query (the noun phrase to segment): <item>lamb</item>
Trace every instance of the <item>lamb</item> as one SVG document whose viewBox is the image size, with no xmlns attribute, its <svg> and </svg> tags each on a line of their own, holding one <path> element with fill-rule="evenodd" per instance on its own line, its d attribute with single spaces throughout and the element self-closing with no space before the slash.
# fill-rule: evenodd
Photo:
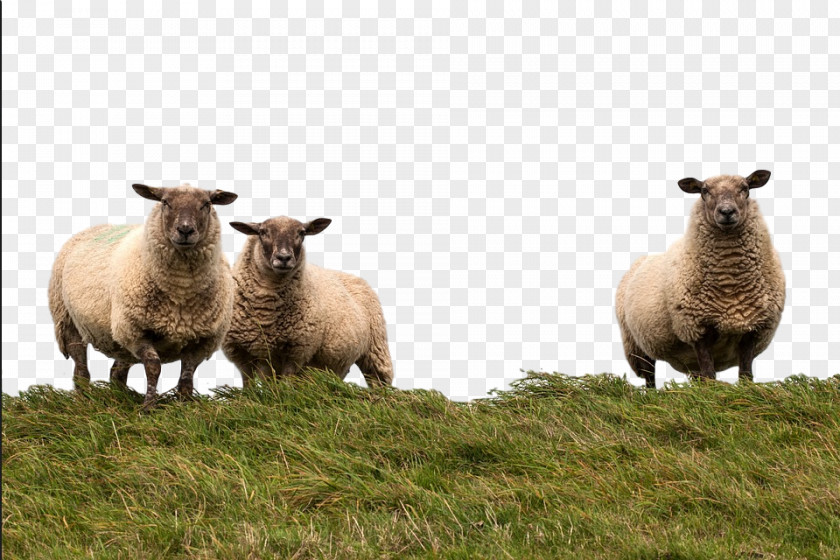
<svg viewBox="0 0 840 560">
<path fill-rule="evenodd" d="M 133 188 L 140 196 L 157 202 L 143 226 L 100 224 L 76 234 L 63 246 L 55 261 L 49 287 L 49 306 L 55 325 L 55 334 L 61 354 L 74 360 L 74 384 L 77 388 L 90 380 L 87 362 L 87 344 L 115 360 L 110 373 L 111 381 L 125 386 L 130 365 L 143 362 L 147 381 L 144 407 L 153 405 L 162 364 L 181 359 L 181 372 L 177 387 L 179 397 L 192 395 L 194 370 L 218 348 L 231 320 L 234 290 L 230 265 L 221 250 L 221 227 L 213 205 L 228 205 L 238 198 L 236 194 L 219 190 L 211 192 L 185 185 L 172 188 L 156 188 L 136 183 Z"/>
<path fill-rule="evenodd" d="M 749 191 L 767 184 L 770 171 L 758 170 L 745 178 L 734 175 L 723 175 L 700 181 L 691 177 L 680 180 L 679 185 L 683 192 L 702 195 L 692 209 L 685 237 L 676 242 L 663 254 L 643 256 L 634 262 L 619 284 L 616 295 L 616 313 L 620 328 L 626 357 L 635 374 L 645 379 L 647 387 L 655 387 L 655 360 L 665 360 L 677 371 L 715 380 L 715 372 L 738 365 L 740 380 L 752 380 L 752 360 L 767 348 L 779 324 L 785 300 L 785 279 L 778 255 L 773 247 L 767 227 L 756 202 L 749 197 Z"/>
<path fill-rule="evenodd" d="M 363 279 L 339 271 L 327 270 L 305 261 L 304 237 L 320 233 L 331 223 L 331 219 L 321 218 L 304 223 L 289 217 L 275 217 L 260 223 L 231 222 L 232 227 L 249 236 L 234 266 L 233 272 L 236 289 L 233 317 L 230 328 L 222 343 L 223 354 L 240 370 L 245 387 L 250 385 L 256 376 L 263 378 L 291 375 L 306 367 L 331 370 L 343 380 L 353 363 L 357 364 L 369 386 L 390 385 L 393 377 L 384 316 L 378 297 Z"/>
</svg>

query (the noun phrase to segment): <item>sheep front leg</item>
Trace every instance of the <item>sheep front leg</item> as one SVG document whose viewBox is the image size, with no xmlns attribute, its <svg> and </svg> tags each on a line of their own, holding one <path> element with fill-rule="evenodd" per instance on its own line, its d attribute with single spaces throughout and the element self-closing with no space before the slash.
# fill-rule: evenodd
<svg viewBox="0 0 840 560">
<path fill-rule="evenodd" d="M 255 357 L 250 354 L 246 349 L 241 346 L 225 341 L 222 347 L 224 355 L 232 362 L 239 372 L 242 378 L 243 387 L 248 387 L 253 384 L 256 375 L 254 363 Z"/>
<path fill-rule="evenodd" d="M 741 339 L 739 343 L 739 371 L 738 373 L 740 381 L 753 381 L 752 363 L 755 355 L 755 332 L 747 332 Z"/>
<path fill-rule="evenodd" d="M 147 389 L 143 406 L 147 409 L 152 406 L 156 396 L 156 389 L 161 371 L 161 362 L 158 354 L 150 342 L 142 342 L 134 353 L 140 359 L 144 366 L 146 374 L 147 384 Z"/>
<path fill-rule="evenodd" d="M 714 380 L 716 376 L 714 362 L 712 355 L 712 347 L 719 337 L 718 332 L 712 327 L 708 327 L 701 339 L 694 343 L 694 346 L 700 370 L 698 376 Z"/>
<path fill-rule="evenodd" d="M 302 368 L 299 363 L 307 364 L 309 360 L 300 360 L 302 361 L 293 360 L 287 357 L 280 357 L 276 354 L 273 354 L 271 359 L 271 363 L 265 363 L 268 367 L 268 371 L 273 373 L 274 378 L 280 379 L 283 378 L 288 378 L 298 374 Z"/>
<path fill-rule="evenodd" d="M 258 359 L 253 362 L 253 368 L 254 374 L 264 381 L 276 379 L 279 377 L 279 366 L 275 367 L 276 365 L 272 358 L 262 358 Z"/>
<path fill-rule="evenodd" d="M 177 394 L 180 399 L 186 399 L 192 396 L 194 388 L 193 378 L 196 368 L 203 360 L 200 358 L 192 356 L 184 356 L 181 361 L 181 371 L 177 387 Z"/>
</svg>

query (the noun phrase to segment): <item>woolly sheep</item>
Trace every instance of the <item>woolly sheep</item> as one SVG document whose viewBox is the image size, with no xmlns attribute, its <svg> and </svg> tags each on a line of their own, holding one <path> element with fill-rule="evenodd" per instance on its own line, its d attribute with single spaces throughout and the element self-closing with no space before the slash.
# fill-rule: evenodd
<svg viewBox="0 0 840 560">
<path fill-rule="evenodd" d="M 157 188 L 136 184 L 132 188 L 142 197 L 159 202 L 152 210 L 143 226 L 123 225 L 98 225 L 76 234 L 63 246 L 55 261 L 49 287 L 49 306 L 55 325 L 55 332 L 60 351 L 75 361 L 74 382 L 75 387 L 90 380 L 87 362 L 87 344 L 115 360 L 110 373 L 110 381 L 125 385 L 129 368 L 136 363 L 144 363 L 147 382 L 145 406 L 153 404 L 162 363 L 181 360 L 181 372 L 177 388 L 180 397 L 193 392 L 193 375 L 196 367 L 218 348 L 231 319 L 233 300 L 233 282 L 229 264 L 221 249 L 221 227 L 213 205 L 228 205 L 238 198 L 236 194 L 218 190 L 211 192 L 191 187 Z"/>
<path fill-rule="evenodd" d="M 358 365 L 369 386 L 391 384 L 393 375 L 383 311 L 377 296 L 363 279 L 338 271 L 328 270 L 306 262 L 303 243 L 306 236 L 318 234 L 332 222 L 322 217 L 306 223 L 287 217 L 275 217 L 260 223 L 231 222 L 231 226 L 249 236 L 234 266 L 236 293 L 231 326 L 222 344 L 223 352 L 238 368 L 247 387 L 255 376 L 265 378 L 290 375 L 307 366 L 330 370 L 343 379 L 354 362 Z"/>
<path fill-rule="evenodd" d="M 785 299 L 785 281 L 779 258 L 772 245 L 769 232 L 756 202 L 749 197 L 749 191 L 767 184 L 770 171 L 758 170 L 746 178 L 734 175 L 722 175 L 702 181 L 692 178 L 681 179 L 679 185 L 683 192 L 701 195 L 691 212 L 686 234 L 663 254 L 643 256 L 636 260 L 619 284 L 616 295 L 616 313 L 621 331 L 625 354 L 633 372 L 646 380 L 647 387 L 655 387 L 655 360 L 664 360 L 680 372 L 715 379 L 715 372 L 738 365 L 740 379 L 752 379 L 752 360 L 767 348 L 780 321 Z"/>
</svg>

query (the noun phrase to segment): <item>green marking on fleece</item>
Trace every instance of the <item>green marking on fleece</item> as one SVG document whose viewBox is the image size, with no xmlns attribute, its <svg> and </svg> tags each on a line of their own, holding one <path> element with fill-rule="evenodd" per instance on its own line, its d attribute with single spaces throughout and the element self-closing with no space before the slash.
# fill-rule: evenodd
<svg viewBox="0 0 840 560">
<path fill-rule="evenodd" d="M 95 241 L 100 241 L 109 244 L 114 242 L 126 236 L 134 227 L 130 225 L 125 224 L 123 225 L 118 225 L 112 226 L 99 235 L 92 239 Z"/>
</svg>

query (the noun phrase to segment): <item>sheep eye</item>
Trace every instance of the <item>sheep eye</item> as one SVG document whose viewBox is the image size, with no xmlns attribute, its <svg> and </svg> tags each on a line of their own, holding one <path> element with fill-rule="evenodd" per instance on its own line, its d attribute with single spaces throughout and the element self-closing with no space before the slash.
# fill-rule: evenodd
<svg viewBox="0 0 840 560">
<path fill-rule="evenodd" d="M 210 201 L 206 202 L 202 205 L 202 209 L 209 209 L 210 207 Z"/>
<path fill-rule="evenodd" d="M 702 187 L 701 190 L 701 196 L 705 196 L 708 194 L 708 190 L 706 187 Z"/>
<path fill-rule="evenodd" d="M 165 200 L 161 200 L 161 203 L 164 207 L 169 208 L 172 206 Z"/>
<path fill-rule="evenodd" d="M 299 233 L 300 237 L 305 237 L 306 233 L 306 231 L 301 229 Z"/>
</svg>

